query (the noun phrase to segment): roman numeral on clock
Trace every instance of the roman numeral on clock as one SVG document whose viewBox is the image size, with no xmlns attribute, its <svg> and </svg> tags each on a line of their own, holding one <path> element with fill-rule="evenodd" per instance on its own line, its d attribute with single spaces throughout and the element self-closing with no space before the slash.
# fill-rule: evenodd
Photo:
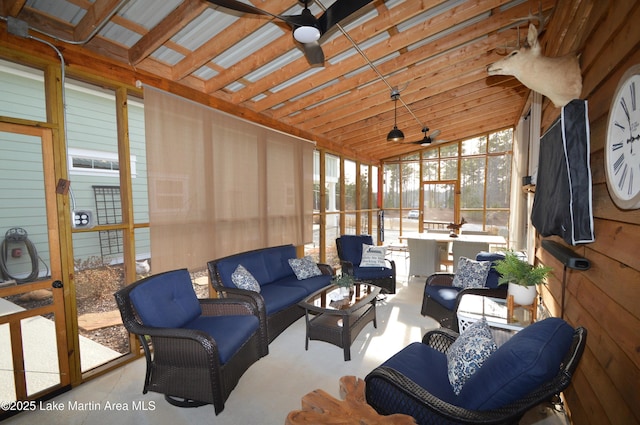
<svg viewBox="0 0 640 425">
<path fill-rule="evenodd" d="M 613 151 L 615 151 L 622 148 L 624 145 L 624 143 L 620 142 L 618 143 L 616 143 L 611 146 Z"/>
<path fill-rule="evenodd" d="M 627 120 L 631 119 L 630 118 L 630 115 L 627 104 L 626 103 L 626 99 L 623 97 L 620 102 L 626 116 Z"/>
<path fill-rule="evenodd" d="M 619 158 L 613 163 L 615 174 L 618 174 L 619 171 L 621 166 L 624 164 L 624 154 L 625 153 L 621 154 Z"/>
<path fill-rule="evenodd" d="M 630 90 L 632 106 L 632 110 L 635 111 L 636 111 L 637 104 L 636 101 L 636 90 L 635 81 L 632 81 L 630 86 Z"/>
<path fill-rule="evenodd" d="M 623 171 L 618 182 L 618 186 L 620 190 L 622 190 L 625 184 L 626 179 L 627 175 L 628 167 L 625 163 L 623 170 Z"/>
</svg>

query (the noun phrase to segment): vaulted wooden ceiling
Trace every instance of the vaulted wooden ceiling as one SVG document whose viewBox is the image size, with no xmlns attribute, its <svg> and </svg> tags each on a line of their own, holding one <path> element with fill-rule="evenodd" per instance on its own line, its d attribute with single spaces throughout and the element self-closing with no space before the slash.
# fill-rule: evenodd
<svg viewBox="0 0 640 425">
<path fill-rule="evenodd" d="M 321 41 L 326 60 L 323 67 L 311 67 L 294 41 L 289 26 L 267 16 L 244 14 L 217 7 L 204 0 L 0 0 L 1 25 L 8 27 L 27 23 L 29 34 L 52 42 L 63 51 L 81 47 L 140 73 L 142 82 L 161 86 L 164 80 L 212 97 L 233 106 L 232 112 L 242 116 L 259 116 L 283 129 L 294 128 L 302 135 L 316 141 L 318 145 L 367 162 L 373 162 L 423 149 L 420 145 L 409 143 L 423 139 L 422 125 L 440 131 L 439 141 L 455 141 L 516 124 L 525 104 L 528 90 L 512 77 L 487 77 L 486 66 L 500 58 L 499 53 L 526 36 L 526 25 L 541 13 L 548 18 L 547 31 L 543 36 L 543 51 L 550 57 L 579 49 L 579 36 L 567 41 L 567 25 L 578 26 L 584 20 L 581 0 L 563 6 L 560 17 L 554 0 L 375 0 L 343 22 L 343 27 L 366 57 L 359 53 L 348 38 L 335 27 Z M 299 14 L 303 7 L 297 0 L 251 0 L 252 5 L 278 15 Z M 405 133 L 405 143 L 387 142 L 385 137 L 394 125 L 394 107 L 390 87 L 400 90 L 400 98 L 410 110 L 397 102 L 397 125 Z M 336 0 L 315 0 L 309 9 L 317 16 L 333 4 Z M 20 39 L 13 29 L 3 36 L 11 41 Z M 148 81 L 148 76 L 158 76 L 160 80 Z"/>
</svg>

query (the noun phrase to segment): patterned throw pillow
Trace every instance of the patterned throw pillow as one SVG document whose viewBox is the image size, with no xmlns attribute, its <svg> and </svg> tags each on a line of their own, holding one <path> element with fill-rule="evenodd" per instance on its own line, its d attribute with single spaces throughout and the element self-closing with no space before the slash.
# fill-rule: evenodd
<svg viewBox="0 0 640 425">
<path fill-rule="evenodd" d="M 475 322 L 464 331 L 449 348 L 447 352 L 448 377 L 454 392 L 459 394 L 464 384 L 482 365 L 486 360 L 497 348 L 486 319 L 484 318 Z"/>
<path fill-rule="evenodd" d="M 288 261 L 298 280 L 303 280 L 311 277 L 318 276 L 322 274 L 316 263 L 311 256 L 306 256 L 303 258 L 299 258 L 289 259 Z"/>
<path fill-rule="evenodd" d="M 385 267 L 385 263 L 386 249 L 382 246 L 378 246 L 363 244 L 362 254 L 361 261 L 359 267 Z"/>
<path fill-rule="evenodd" d="M 477 261 L 464 257 L 460 257 L 458 261 L 457 269 L 456 269 L 453 281 L 453 286 L 461 288 L 481 288 L 485 286 L 488 274 L 491 267 L 491 261 Z"/>
<path fill-rule="evenodd" d="M 260 285 L 251 273 L 242 265 L 238 265 L 234 272 L 232 273 L 231 278 L 233 283 L 237 288 L 254 291 L 256 292 L 260 292 Z"/>
</svg>

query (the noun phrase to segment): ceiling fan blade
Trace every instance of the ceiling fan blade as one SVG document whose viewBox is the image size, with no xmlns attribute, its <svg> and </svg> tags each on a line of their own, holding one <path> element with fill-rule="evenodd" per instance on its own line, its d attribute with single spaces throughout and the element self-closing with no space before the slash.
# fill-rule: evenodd
<svg viewBox="0 0 640 425">
<path fill-rule="evenodd" d="M 435 130 L 431 132 L 430 132 L 429 136 L 433 139 L 437 138 L 440 135 L 441 131 L 439 130 Z"/>
<path fill-rule="evenodd" d="M 305 56 L 310 65 L 323 65 L 325 60 L 324 54 L 322 48 L 318 42 L 311 43 L 306 43 L 302 44 Z"/>
<path fill-rule="evenodd" d="M 219 6 L 232 10 L 240 12 L 252 14 L 256 14 L 268 16 L 281 20 L 291 25 L 296 25 L 294 21 L 288 16 L 280 16 L 258 8 L 248 4 L 246 4 L 236 0 L 205 0 L 210 3 Z"/>
<path fill-rule="evenodd" d="M 319 21 L 321 34 L 323 34 L 336 24 L 346 18 L 373 1 L 374 0 L 337 0 L 334 4 L 330 6 L 318 20 Z"/>
</svg>

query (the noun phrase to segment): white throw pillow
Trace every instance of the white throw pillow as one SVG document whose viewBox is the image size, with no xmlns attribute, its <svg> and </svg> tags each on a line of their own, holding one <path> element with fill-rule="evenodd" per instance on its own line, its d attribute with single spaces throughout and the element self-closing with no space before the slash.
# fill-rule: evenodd
<svg viewBox="0 0 640 425">
<path fill-rule="evenodd" d="M 311 256 L 306 256 L 303 258 L 296 258 L 288 259 L 289 265 L 290 265 L 298 280 L 303 280 L 312 277 L 321 275 L 322 273 L 316 263 Z"/>
<path fill-rule="evenodd" d="M 491 261 L 477 261 L 464 257 L 460 257 L 458 263 L 455 273 L 453 283 L 452 283 L 454 287 L 465 288 L 481 288 L 485 286 L 488 274 L 492 265 Z"/>
<path fill-rule="evenodd" d="M 360 267 L 385 267 L 385 263 L 386 249 L 382 246 L 378 246 L 363 244 L 362 255 L 360 265 Z"/>
<path fill-rule="evenodd" d="M 237 288 L 254 291 L 256 292 L 260 292 L 260 285 L 252 274 L 242 265 L 238 265 L 234 272 L 232 273 L 231 278 L 233 283 Z"/>
<path fill-rule="evenodd" d="M 454 392 L 458 395 L 462 389 L 464 384 L 482 365 L 491 354 L 497 350 L 497 346 L 494 340 L 487 322 L 484 317 L 469 326 L 456 340 L 448 349 L 447 354 L 448 377 Z"/>
</svg>

